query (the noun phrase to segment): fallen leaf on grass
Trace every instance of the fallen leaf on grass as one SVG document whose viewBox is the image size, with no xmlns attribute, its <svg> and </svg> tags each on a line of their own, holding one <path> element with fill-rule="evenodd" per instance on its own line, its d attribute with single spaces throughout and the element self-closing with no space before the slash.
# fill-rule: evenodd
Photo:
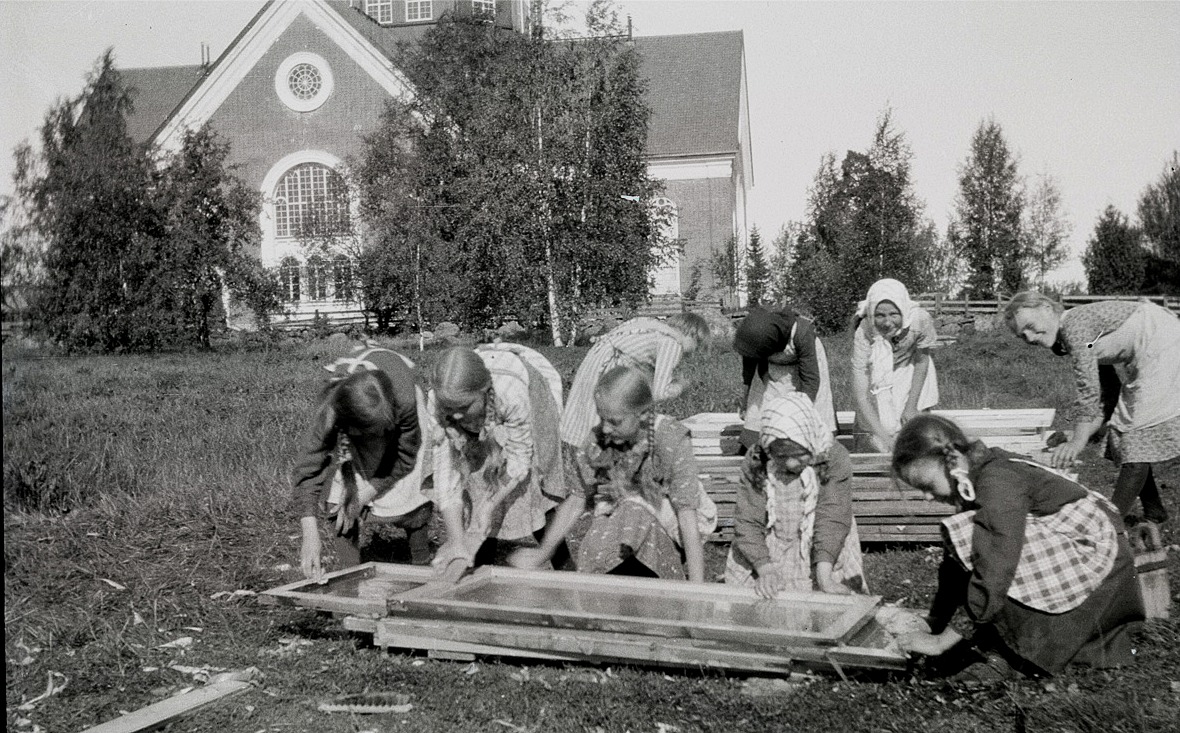
<svg viewBox="0 0 1180 733">
<path fill-rule="evenodd" d="M 132 625 L 135 626 L 144 624 L 145 622 L 142 616 L 137 612 L 133 611 Z"/>
<path fill-rule="evenodd" d="M 112 580 L 105 578 L 99 578 L 104 582 L 116 590 L 121 591 L 126 590 L 126 587 Z"/>
<path fill-rule="evenodd" d="M 290 570 L 292 566 L 288 563 L 283 563 L 275 565 L 271 569 L 281 572 L 286 572 Z"/>
<path fill-rule="evenodd" d="M 312 641 L 306 639 L 289 637 L 283 637 L 278 640 L 279 648 L 275 649 L 264 649 L 259 652 L 262 656 L 277 656 L 281 657 L 298 654 L 302 653 L 302 647 L 314 645 Z"/>
<path fill-rule="evenodd" d="M 25 702 L 18 707 L 18 710 L 25 711 L 32 711 L 37 703 L 52 696 L 64 690 L 68 683 L 68 679 L 65 675 L 55 671 L 49 671 L 46 690 L 43 694 Z"/>
<path fill-rule="evenodd" d="M 768 678 L 751 678 L 743 682 L 741 688 L 741 694 L 751 697 L 765 697 L 793 692 L 808 684 L 810 680 L 803 682 L 794 681 L 790 679 Z"/>
<path fill-rule="evenodd" d="M 479 669 L 478 665 L 474 662 L 473 662 L 464 670 L 464 674 L 469 675 L 473 675 L 478 673 Z"/>
<path fill-rule="evenodd" d="M 680 730 L 679 727 L 667 724 L 661 722 L 657 722 L 657 733 L 676 733 Z"/>
<path fill-rule="evenodd" d="M 145 666 L 140 670 L 146 673 L 156 672 L 159 668 L 155 666 Z"/>
<path fill-rule="evenodd" d="M 1170 686 L 1172 692 L 1176 693 L 1180 693 L 1180 681 L 1171 681 Z"/>
<path fill-rule="evenodd" d="M 209 597 L 213 600 L 217 600 L 221 598 L 226 598 L 232 600 L 238 598 L 256 596 L 258 592 L 245 589 L 239 589 L 232 591 L 219 591 L 214 593 Z"/>
<path fill-rule="evenodd" d="M 192 647 L 194 642 L 193 638 L 188 636 L 184 636 L 158 646 L 155 648 L 162 649 L 188 649 Z"/>
</svg>

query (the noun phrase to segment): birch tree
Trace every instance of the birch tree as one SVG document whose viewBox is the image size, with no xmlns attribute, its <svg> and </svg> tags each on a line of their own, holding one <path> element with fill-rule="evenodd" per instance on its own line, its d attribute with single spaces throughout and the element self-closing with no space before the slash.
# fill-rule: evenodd
<svg viewBox="0 0 1180 733">
<path fill-rule="evenodd" d="M 1034 283 L 1040 288 L 1044 287 L 1047 273 L 1065 262 L 1068 256 L 1068 239 L 1072 228 L 1063 211 L 1061 192 L 1056 180 L 1048 172 L 1038 175 L 1029 195 L 1021 228 L 1023 240 L 1022 249 L 1028 263 L 1026 267 Z"/>
<path fill-rule="evenodd" d="M 1010 151 L 999 124 L 991 119 L 980 124 L 972 139 L 970 153 L 960 168 L 953 243 L 963 255 L 967 268 L 967 287 L 972 296 L 979 298 L 992 298 L 1001 293 L 1010 294 L 1020 289 L 1024 280 L 1021 229 L 1021 218 L 1024 204 L 1015 157 Z"/>
</svg>

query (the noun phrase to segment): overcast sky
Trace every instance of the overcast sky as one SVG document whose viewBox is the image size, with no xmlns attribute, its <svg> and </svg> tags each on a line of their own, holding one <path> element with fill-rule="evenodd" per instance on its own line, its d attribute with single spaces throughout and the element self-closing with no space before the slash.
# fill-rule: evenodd
<svg viewBox="0 0 1180 733">
<path fill-rule="evenodd" d="M 971 136 L 985 117 L 999 122 L 1025 176 L 1047 172 L 1058 179 L 1079 254 L 1104 206 L 1113 204 L 1132 217 L 1142 189 L 1156 180 L 1180 142 L 1180 2 L 1017 3 L 775 2 L 740 0 L 618 0 L 619 9 L 631 16 L 638 36 L 742 29 L 744 33 L 753 141 L 754 187 L 750 202 L 750 217 L 769 238 L 787 221 L 802 219 L 807 189 L 824 153 L 867 148 L 879 113 L 888 105 L 913 150 L 912 175 L 917 194 L 940 229 L 946 229 L 957 187 L 956 170 L 968 153 Z M 162 0 L 151 2 L 0 0 L 0 192 L 11 193 L 12 147 L 33 136 L 54 99 L 81 91 L 86 73 L 105 48 L 113 45 L 119 64 L 128 67 L 200 63 L 199 43 L 208 42 L 216 58 L 262 4 L 261 0 L 222 1 Z M 1083 279 L 1077 258 L 1059 273 L 1059 279 Z"/>
</svg>

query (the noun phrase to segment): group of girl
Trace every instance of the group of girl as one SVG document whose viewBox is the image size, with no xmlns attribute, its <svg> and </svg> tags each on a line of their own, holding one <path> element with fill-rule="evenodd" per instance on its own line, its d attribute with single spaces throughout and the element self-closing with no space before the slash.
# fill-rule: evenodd
<svg viewBox="0 0 1180 733">
<path fill-rule="evenodd" d="M 375 348 L 335 362 L 294 477 L 303 530 L 302 567 L 308 578 L 323 576 L 316 510 L 325 499 L 335 524 L 338 557 L 345 565 L 357 562 L 360 517 L 383 518 L 406 531 L 414 563 L 433 563 L 444 576 L 496 561 L 500 540 L 520 545 L 506 560 L 519 567 L 576 565 L 576 570 L 704 581 L 702 537 L 715 528 L 716 510 L 698 476 L 688 430 L 657 407 L 685 389 L 675 366 L 709 336 L 701 317 L 685 313 L 662 321 L 637 317 L 603 336 L 589 351 L 564 399 L 560 377 L 544 357 L 525 346 L 500 343 L 449 349 L 439 360 L 425 395 L 408 358 Z M 1006 306 L 1006 322 L 1022 339 L 1073 357 L 1078 386 L 1077 431 L 1049 457 L 1056 467 L 1070 467 L 1092 435 L 1107 427 L 1110 455 L 1123 465 L 1112 503 L 1045 465 L 968 439 L 952 421 L 924 412 L 939 400 L 931 351 L 937 340 L 932 319 L 896 280 L 880 280 L 858 306 L 851 362 L 859 449 L 892 453 L 894 475 L 934 499 L 954 504 L 960 511 L 944 522 L 945 548 L 936 595 L 924 629 L 900 637 L 903 648 L 938 659 L 943 668 L 977 678 L 1058 672 L 1069 662 L 1115 665 L 1131 661 L 1130 633 L 1144 616 L 1123 521 L 1141 495 L 1146 522 L 1166 519 L 1151 465 L 1180 457 L 1180 319 L 1150 303 L 1100 303 L 1069 310 L 1038 294 L 1020 294 Z M 738 327 L 733 344 L 742 361 L 745 461 L 724 582 L 748 586 L 767 599 L 789 589 L 837 593 L 868 592 L 851 503 L 852 457 L 835 438 L 836 420 L 826 353 L 810 322 L 793 311 L 754 308 Z M 432 558 L 427 534 L 434 506 L 442 516 L 446 540 Z M 572 559 L 565 539 L 584 515 L 590 520 Z M 966 640 L 949 623 L 961 607 L 976 631 Z M 422 489 L 429 476 L 433 482 L 433 501 Z"/>
</svg>

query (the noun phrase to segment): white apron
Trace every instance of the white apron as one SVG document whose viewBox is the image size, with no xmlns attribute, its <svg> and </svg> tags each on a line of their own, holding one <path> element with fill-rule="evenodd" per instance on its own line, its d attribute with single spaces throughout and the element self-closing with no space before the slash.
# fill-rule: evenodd
<svg viewBox="0 0 1180 733">
<path fill-rule="evenodd" d="M 755 374 L 748 395 L 744 428 L 756 434 L 761 432 L 762 423 L 761 406 L 768 399 L 790 392 L 802 391 L 796 367 L 791 365 L 782 365 L 770 363 L 765 378 Z M 820 374 L 820 384 L 815 401 L 815 407 L 825 425 L 834 435 L 837 431 L 836 418 L 830 380 L 830 376 L 826 351 L 821 341 L 817 336 L 816 341 L 817 358 Z M 793 327 L 788 348 L 782 352 L 794 357 L 794 329 Z"/>
</svg>

